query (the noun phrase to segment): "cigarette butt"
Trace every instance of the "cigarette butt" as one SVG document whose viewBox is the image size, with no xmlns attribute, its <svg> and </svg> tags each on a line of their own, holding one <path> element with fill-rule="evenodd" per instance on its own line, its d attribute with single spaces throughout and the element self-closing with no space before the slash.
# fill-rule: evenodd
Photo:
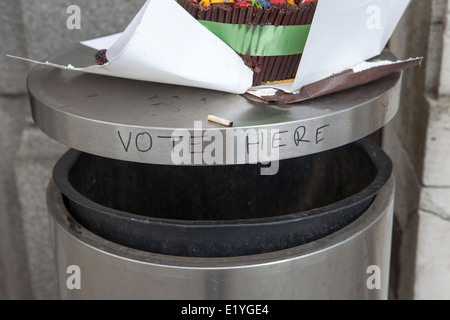
<svg viewBox="0 0 450 320">
<path fill-rule="evenodd" d="M 227 127 L 231 127 L 233 126 L 233 122 L 229 120 L 224 119 L 213 115 L 208 115 L 208 121 L 210 121 L 215 123 L 220 124 Z"/>
</svg>

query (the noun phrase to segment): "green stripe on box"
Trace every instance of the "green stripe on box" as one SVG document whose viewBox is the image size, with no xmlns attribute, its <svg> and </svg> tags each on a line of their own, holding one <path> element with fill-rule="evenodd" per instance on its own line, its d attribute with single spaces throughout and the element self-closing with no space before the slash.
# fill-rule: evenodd
<svg viewBox="0 0 450 320">
<path fill-rule="evenodd" d="M 301 54 L 304 50 L 311 25 L 278 26 L 268 25 L 231 24 L 204 20 L 199 20 L 199 22 L 223 41 L 235 51 L 240 54 L 254 56 L 277 56 Z"/>
</svg>

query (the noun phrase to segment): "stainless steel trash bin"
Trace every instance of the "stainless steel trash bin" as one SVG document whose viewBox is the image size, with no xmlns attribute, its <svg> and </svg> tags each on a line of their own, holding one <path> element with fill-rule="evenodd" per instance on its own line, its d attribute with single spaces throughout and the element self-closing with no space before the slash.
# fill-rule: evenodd
<svg viewBox="0 0 450 320">
<path fill-rule="evenodd" d="M 99 170 L 101 183 L 105 188 L 96 194 L 87 192 L 81 184 L 69 179 L 77 191 L 91 201 L 121 212 L 119 216 L 102 214 L 93 224 L 89 216 L 100 212 L 97 206 L 77 202 L 55 179 L 50 181 L 47 194 L 61 297 L 67 299 L 387 299 L 394 185 L 391 170 L 378 171 L 374 155 L 389 161 L 379 148 L 363 147 L 362 157 L 346 157 L 345 163 L 329 160 L 356 145 L 368 145 L 358 141 L 381 128 L 395 116 L 399 106 L 401 72 L 363 86 L 303 103 L 286 106 L 263 104 L 245 97 L 204 90 L 77 73 L 70 70 L 56 70 L 47 66 L 37 66 L 29 75 L 28 82 L 33 118 L 37 126 L 50 137 L 72 148 L 73 164 L 84 162 L 76 176 L 110 167 L 110 173 Z M 261 187 L 257 197 L 243 198 L 249 177 L 262 176 L 250 170 L 242 175 L 218 181 L 225 189 L 206 188 L 199 194 L 220 195 L 218 203 L 229 210 L 220 210 L 200 197 L 188 208 L 168 210 L 179 191 L 173 187 L 195 178 L 195 188 L 211 179 L 198 177 L 209 172 L 220 173 L 226 178 L 232 168 L 262 168 L 250 160 L 264 149 L 276 150 L 275 170 L 263 180 L 253 179 L 252 188 Z M 136 201 L 129 197 L 118 208 L 113 200 L 125 199 L 112 189 L 125 167 L 129 167 L 128 176 L 143 187 Z M 169 188 L 172 195 L 163 195 L 167 206 L 155 205 L 156 210 L 143 214 L 142 209 L 153 206 L 143 200 L 149 179 L 156 173 L 161 175 L 153 190 Z M 347 207 L 355 207 L 353 201 L 365 203 L 362 210 L 357 210 L 334 225 L 320 223 L 340 216 L 339 212 L 314 220 L 345 202 Z M 324 154 L 331 155 L 315 173 L 328 172 L 318 183 L 301 188 L 307 179 L 296 181 L 296 172 L 312 173 L 315 165 Z M 68 60 L 91 61 L 92 50 L 81 45 L 53 60 L 64 65 Z M 177 134 L 184 136 L 189 156 L 181 166 L 173 157 L 179 141 Z M 212 140 L 220 143 L 218 164 L 202 156 Z M 209 114 L 231 119 L 235 126 L 225 128 L 206 120 Z M 382 171 L 383 177 L 370 192 L 359 198 Z M 229 136 L 239 135 L 241 145 L 230 146 Z M 142 170 L 137 168 L 144 168 L 153 174 L 141 176 L 129 173 Z M 288 233 L 290 222 L 300 222 L 293 233 Z M 287 199 L 295 199 L 310 206 L 298 207 Z M 104 232 L 112 221 L 121 228 Z M 176 171 L 179 175 L 165 181 L 164 177 Z M 348 192 L 340 192 L 350 185 L 360 186 Z M 108 200 L 97 195 L 103 193 L 114 196 Z M 126 220 L 115 219 L 130 210 Z M 339 178 L 327 180 L 333 170 Z M 270 192 L 278 195 L 276 201 L 270 201 Z M 125 187 L 121 191 L 125 196 L 132 189 Z M 282 173 L 291 163 L 298 166 Z M 315 199 L 313 191 L 324 188 Z M 120 167 L 102 165 L 102 160 Z M 205 223 L 204 214 L 214 217 Z M 303 228 L 309 223 L 319 228 Z M 233 185 L 235 193 L 226 193 Z M 242 147 L 245 157 L 238 157 Z M 171 215 L 161 214 L 166 208 Z M 205 229 L 197 233 L 199 225 Z M 183 223 L 171 223 L 181 219 Z"/>
</svg>

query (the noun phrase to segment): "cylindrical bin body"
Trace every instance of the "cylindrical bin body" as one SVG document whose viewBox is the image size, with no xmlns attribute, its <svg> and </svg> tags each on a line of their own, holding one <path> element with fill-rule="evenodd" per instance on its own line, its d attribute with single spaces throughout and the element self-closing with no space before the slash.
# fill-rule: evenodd
<svg viewBox="0 0 450 320">
<path fill-rule="evenodd" d="M 158 166 L 130 164 L 96 157 L 91 161 L 91 155 L 76 153 L 65 155 L 56 166 L 54 176 L 49 185 L 47 195 L 61 295 L 65 299 L 387 299 L 388 291 L 394 184 L 390 159 L 378 148 L 367 141 L 361 141 L 347 146 L 315 155 L 280 162 L 280 172 L 273 177 L 260 178 L 256 171 L 232 166 L 195 168 L 187 167 L 178 172 Z M 166 200 L 156 199 L 157 189 L 163 190 Z M 213 175 L 190 170 L 211 171 Z M 104 178 L 109 169 L 111 176 Z M 120 183 L 120 188 L 111 187 Z M 260 188 L 250 189 L 255 184 Z M 144 189 L 137 199 L 136 194 Z M 68 185 L 63 182 L 67 176 Z"/>
</svg>

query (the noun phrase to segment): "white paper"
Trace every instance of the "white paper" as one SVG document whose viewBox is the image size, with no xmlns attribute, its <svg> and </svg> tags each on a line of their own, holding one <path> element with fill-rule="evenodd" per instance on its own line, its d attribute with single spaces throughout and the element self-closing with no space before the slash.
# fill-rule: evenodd
<svg viewBox="0 0 450 320">
<path fill-rule="evenodd" d="M 95 64 L 86 68 L 78 68 L 74 66 L 59 66 L 48 62 L 44 64 L 77 71 L 140 80 L 204 88 L 239 94 L 244 93 L 252 87 L 253 73 L 233 50 L 203 26 L 173 0 L 148 0 L 133 20 L 122 33 L 81 42 L 85 45 L 97 49 L 107 49 L 108 63 L 102 66 Z M 264 90 L 270 87 L 296 93 L 303 86 L 326 78 L 379 55 L 382 51 L 411 0 L 319 0 L 314 19 L 295 81 L 279 85 L 261 86 Z"/>
</svg>

